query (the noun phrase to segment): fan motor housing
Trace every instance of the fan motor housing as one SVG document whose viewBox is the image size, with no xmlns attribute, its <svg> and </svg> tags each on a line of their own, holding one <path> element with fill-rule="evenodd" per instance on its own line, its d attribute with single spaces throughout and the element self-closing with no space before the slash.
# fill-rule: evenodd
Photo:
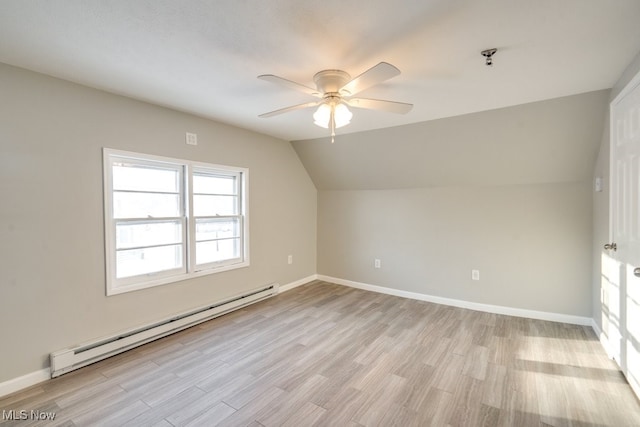
<svg viewBox="0 0 640 427">
<path fill-rule="evenodd" d="M 351 80 L 351 76 L 343 70 L 324 70 L 315 74 L 313 79 L 319 92 L 323 94 L 332 93 L 337 93 L 345 84 Z"/>
</svg>

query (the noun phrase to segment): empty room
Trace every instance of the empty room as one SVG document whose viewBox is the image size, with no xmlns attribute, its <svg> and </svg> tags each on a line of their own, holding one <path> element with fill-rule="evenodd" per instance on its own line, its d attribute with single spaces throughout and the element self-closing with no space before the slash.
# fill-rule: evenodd
<svg viewBox="0 0 640 427">
<path fill-rule="evenodd" d="M 638 0 L 341 1 L 2 0 L 0 8 L 0 426 L 640 426 L 640 20 Z"/>
</svg>

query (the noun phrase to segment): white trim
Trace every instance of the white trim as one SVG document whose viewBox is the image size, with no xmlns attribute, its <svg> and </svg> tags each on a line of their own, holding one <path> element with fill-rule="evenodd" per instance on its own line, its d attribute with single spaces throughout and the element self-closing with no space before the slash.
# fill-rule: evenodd
<svg viewBox="0 0 640 427">
<path fill-rule="evenodd" d="M 587 317 L 577 316 L 558 313 L 547 312 L 493 305 L 454 299 L 401 290 L 342 279 L 332 277 L 319 274 L 317 279 L 359 289 L 407 298 L 474 310 L 491 313 L 535 319 L 559 322 L 587 326 L 592 326 L 592 319 Z"/>
<path fill-rule="evenodd" d="M 591 326 L 594 331 L 607 355 L 611 359 L 613 359 L 613 353 L 609 344 L 608 338 L 600 328 L 594 319 L 591 318 L 592 322 Z"/>
<path fill-rule="evenodd" d="M 640 85 L 640 70 L 625 86 L 618 94 L 610 104 L 611 106 L 618 103 L 627 95 L 634 90 L 636 86 Z"/>
<path fill-rule="evenodd" d="M 602 340 L 603 334 L 602 330 L 600 328 L 597 324 L 595 320 L 596 319 L 591 319 L 591 326 L 594 331 L 594 332 L 599 339 Z"/>
<path fill-rule="evenodd" d="M 45 381 L 51 379 L 50 368 L 46 368 L 41 370 L 37 371 L 0 383 L 0 398 L 10 394 L 24 389 L 31 386 Z"/>
<path fill-rule="evenodd" d="M 318 279 L 318 274 L 314 274 L 309 276 L 284 285 L 279 286 L 279 293 L 285 292 L 297 287 L 308 283 Z"/>
</svg>

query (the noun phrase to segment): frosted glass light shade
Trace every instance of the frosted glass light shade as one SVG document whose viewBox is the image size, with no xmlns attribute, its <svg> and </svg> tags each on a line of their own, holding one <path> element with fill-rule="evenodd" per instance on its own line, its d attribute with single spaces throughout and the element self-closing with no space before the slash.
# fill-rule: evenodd
<svg viewBox="0 0 640 427">
<path fill-rule="evenodd" d="M 335 124 L 336 128 L 339 128 L 348 124 L 349 124 L 351 119 L 353 115 L 352 112 L 348 109 L 346 105 L 342 104 L 338 104 L 335 108 L 334 113 Z"/>
<path fill-rule="evenodd" d="M 328 128 L 332 111 L 331 112 L 331 107 L 327 104 L 321 104 L 313 115 L 314 120 L 314 124 L 321 127 Z"/>
</svg>

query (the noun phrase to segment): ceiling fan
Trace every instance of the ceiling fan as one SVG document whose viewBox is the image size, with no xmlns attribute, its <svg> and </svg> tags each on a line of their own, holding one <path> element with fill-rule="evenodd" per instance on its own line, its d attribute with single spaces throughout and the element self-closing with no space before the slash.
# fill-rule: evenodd
<svg viewBox="0 0 640 427">
<path fill-rule="evenodd" d="M 319 106 L 313 116 L 315 124 L 321 127 L 330 129 L 333 144 L 335 135 L 335 129 L 349 124 L 353 114 L 349 111 L 348 107 L 378 110 L 401 114 L 409 112 L 412 108 L 413 104 L 383 100 L 363 98 L 353 98 L 357 93 L 400 74 L 400 70 L 387 62 L 381 62 L 353 79 L 346 71 L 331 69 L 321 71 L 315 74 L 313 78 L 316 85 L 316 89 L 270 74 L 257 76 L 257 78 L 297 90 L 320 99 L 318 100 L 292 106 L 259 115 L 263 119 L 296 110 Z"/>
</svg>

